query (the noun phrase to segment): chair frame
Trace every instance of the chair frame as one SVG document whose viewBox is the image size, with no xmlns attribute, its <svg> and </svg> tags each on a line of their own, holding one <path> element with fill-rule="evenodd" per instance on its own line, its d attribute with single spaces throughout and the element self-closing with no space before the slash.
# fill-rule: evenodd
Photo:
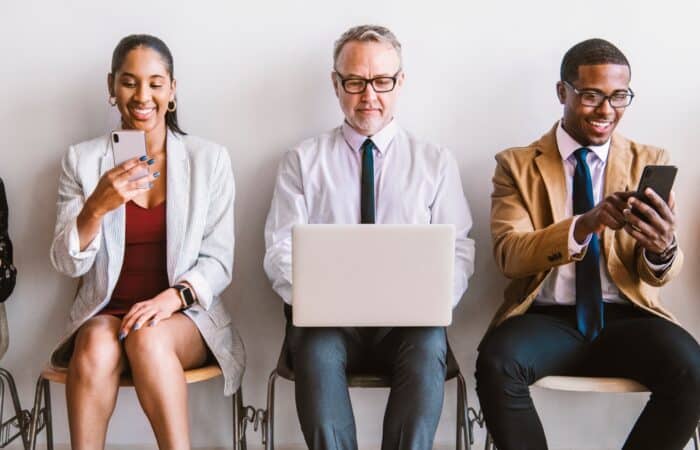
<svg viewBox="0 0 700 450">
<path fill-rule="evenodd" d="M 21 437 L 24 450 L 29 449 L 28 430 L 31 420 L 31 415 L 29 411 L 21 408 L 19 397 L 15 382 L 10 372 L 0 367 L 0 449 L 5 447 L 19 437 Z M 9 390 L 10 397 L 14 411 L 14 415 L 3 421 L 5 401 L 5 389 L 6 385 Z"/>
<path fill-rule="evenodd" d="M 30 415 L 31 419 L 27 432 L 25 450 L 35 450 L 38 435 L 44 428 L 46 431 L 46 450 L 53 450 L 53 433 L 50 384 L 51 381 L 64 385 L 67 374 L 66 369 L 60 370 L 54 369 L 49 367 L 42 372 L 37 381 L 33 408 Z M 232 395 L 233 427 L 233 450 L 247 450 L 246 427 L 248 421 L 253 421 L 248 412 L 252 407 L 243 405 L 242 386 Z M 185 371 L 186 382 L 190 384 L 215 378 L 221 376 L 221 370 L 216 366 L 209 365 L 201 368 Z M 133 387 L 132 379 L 123 376 L 120 380 L 120 387 Z M 217 374 L 208 374 L 204 373 L 216 367 Z"/>
<path fill-rule="evenodd" d="M 465 380 L 448 343 L 448 367 L 452 361 L 456 372 L 452 374 L 448 373 L 445 381 L 455 378 L 457 382 L 457 405 L 456 450 L 470 450 L 473 443 L 473 422 L 470 415 L 476 415 L 476 411 L 468 406 L 467 388 Z M 266 450 L 274 450 L 275 395 L 275 387 L 277 379 L 281 378 L 294 382 L 295 376 L 287 361 L 289 355 L 286 339 L 284 340 L 276 368 L 270 374 L 267 389 L 267 410 L 257 412 L 262 418 L 262 443 Z M 391 377 L 374 374 L 354 374 L 348 373 L 347 377 L 348 387 L 373 388 L 386 388 L 391 386 Z"/>
<path fill-rule="evenodd" d="M 560 376 L 548 376 L 539 380 L 532 385 L 545 389 L 565 391 L 580 392 L 617 393 L 648 392 L 648 388 L 631 379 L 607 377 L 582 377 Z M 700 450 L 700 422 L 694 432 L 691 438 L 695 450 Z M 498 450 L 491 435 L 486 427 L 486 433 L 485 450 Z M 481 414 L 478 423 L 482 428 L 485 424 Z"/>
</svg>

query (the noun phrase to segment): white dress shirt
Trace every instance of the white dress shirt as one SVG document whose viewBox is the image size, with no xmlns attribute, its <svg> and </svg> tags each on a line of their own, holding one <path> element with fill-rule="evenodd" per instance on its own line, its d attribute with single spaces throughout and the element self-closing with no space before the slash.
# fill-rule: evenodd
<svg viewBox="0 0 700 450">
<path fill-rule="evenodd" d="M 575 262 L 553 268 L 547 277 L 535 301 L 536 304 L 553 305 L 574 305 L 576 301 L 575 280 Z M 573 216 L 573 178 L 576 165 L 575 151 L 583 146 L 576 141 L 564 130 L 560 121 L 556 131 L 556 141 L 563 162 L 567 191 L 565 210 L 566 216 Z M 586 161 L 589 167 L 593 189 L 594 203 L 598 205 L 603 196 L 604 176 L 610 144 L 609 139 L 605 144 L 598 146 L 586 146 L 591 150 L 586 157 Z M 605 303 L 628 303 L 628 301 L 615 285 L 607 271 L 605 260 L 601 253 L 599 264 L 602 296 Z M 579 254 L 586 248 L 591 238 L 590 234 L 583 244 L 578 244 L 574 237 L 575 224 L 580 216 L 576 216 L 570 227 L 568 242 L 569 252 L 573 255 Z M 663 265 L 656 265 L 646 261 L 653 270 L 662 271 L 669 267 L 671 263 Z"/>
<path fill-rule="evenodd" d="M 345 124 L 317 137 L 306 140 L 286 153 L 279 167 L 277 180 L 265 228 L 265 252 L 264 267 L 275 291 L 290 305 L 292 276 L 291 254 L 292 246 L 291 232 L 293 224 L 360 224 L 361 145 L 367 138 Z M 473 223 L 464 194 L 456 161 L 447 149 L 415 139 L 393 121 L 371 138 L 374 144 L 375 206 L 375 223 L 380 224 L 455 224 L 455 258 L 454 305 L 458 303 L 467 287 L 469 276 L 473 273 L 475 252 L 473 240 L 467 237 Z"/>
</svg>

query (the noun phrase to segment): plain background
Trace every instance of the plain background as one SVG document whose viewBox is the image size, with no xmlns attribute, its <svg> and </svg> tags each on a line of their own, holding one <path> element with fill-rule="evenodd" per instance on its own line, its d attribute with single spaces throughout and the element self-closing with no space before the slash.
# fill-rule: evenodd
<svg viewBox="0 0 700 450">
<path fill-rule="evenodd" d="M 217 2 L 137 1 L 106 2 L 83 0 L 52 2 L 2 0 L 0 12 L 0 175 L 5 181 L 11 208 L 10 227 L 20 273 L 17 289 L 7 305 L 11 336 L 10 350 L 1 363 L 16 376 L 24 406 L 31 405 L 34 382 L 64 326 L 76 282 L 57 274 L 50 265 L 48 251 L 53 231 L 59 161 L 70 144 L 101 135 L 116 126 L 116 115 L 107 103 L 106 78 L 113 48 L 122 36 L 140 31 L 161 36 L 174 52 L 181 124 L 187 132 L 224 144 L 229 150 L 237 183 L 235 277 L 223 297 L 248 348 L 248 368 L 243 382 L 246 403 L 264 406 L 267 376 L 276 362 L 283 335 L 282 302 L 272 293 L 262 268 L 264 224 L 279 159 L 289 146 L 340 124 L 342 117 L 330 83 L 332 43 L 348 27 L 363 23 L 379 23 L 391 27 L 402 43 L 407 78 L 396 116 L 401 125 L 422 137 L 448 146 L 456 156 L 475 224 L 471 234 L 477 245 L 476 272 L 454 318 L 448 335 L 468 382 L 471 405 L 477 406 L 473 378 L 476 346 L 501 299 L 505 281 L 493 263 L 488 225 L 494 154 L 505 147 L 528 144 L 549 129 L 562 113 L 554 89 L 562 54 L 578 40 L 602 36 L 617 44 L 632 62 L 632 86 L 637 94 L 618 131 L 638 141 L 668 148 L 680 169 L 677 181 L 678 236 L 687 256 L 683 274 L 662 292 L 665 303 L 697 338 L 700 333 L 700 289 L 697 191 L 699 126 L 698 83 L 700 39 L 697 2 L 670 1 L 506 2 L 440 1 L 407 3 L 398 1 Z M 535 396 L 552 448 L 618 448 L 647 398 L 643 395 L 567 394 L 537 391 Z M 221 381 L 190 388 L 193 446 L 202 447 L 230 446 L 230 403 L 221 396 Z M 110 444 L 154 446 L 154 439 L 132 389 L 122 390 L 108 437 Z M 374 449 L 379 442 L 386 390 L 353 391 L 360 445 Z M 277 396 L 277 444 L 297 445 L 303 442 L 295 412 L 291 382 L 279 381 Z M 450 446 L 454 439 L 454 383 L 450 383 L 436 443 Z M 60 386 L 54 386 L 55 441 L 68 443 L 64 395 Z M 259 444 L 259 433 L 249 433 L 250 445 Z"/>
</svg>

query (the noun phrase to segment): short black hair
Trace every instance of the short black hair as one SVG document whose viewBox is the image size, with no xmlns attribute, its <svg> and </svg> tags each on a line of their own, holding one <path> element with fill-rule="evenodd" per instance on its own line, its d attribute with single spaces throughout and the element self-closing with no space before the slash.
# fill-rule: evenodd
<svg viewBox="0 0 700 450">
<path fill-rule="evenodd" d="M 598 38 L 594 38 L 580 42 L 569 49 L 563 57 L 560 70 L 560 75 L 561 81 L 565 81 L 570 83 L 578 80 L 578 67 L 584 65 L 590 65 L 609 64 L 624 65 L 631 69 L 628 61 L 624 54 L 614 45 L 608 41 Z"/>
<path fill-rule="evenodd" d="M 129 52 L 139 47 L 145 47 L 154 50 L 160 55 L 164 62 L 171 80 L 174 79 L 174 63 L 172 54 L 166 44 L 160 39 L 154 36 L 146 34 L 133 34 L 125 37 L 118 43 L 113 52 L 111 64 L 111 73 L 114 77 L 123 64 L 125 59 Z M 165 115 L 166 126 L 172 131 L 182 135 L 187 135 L 179 126 L 177 116 L 177 111 L 167 111 Z"/>
</svg>

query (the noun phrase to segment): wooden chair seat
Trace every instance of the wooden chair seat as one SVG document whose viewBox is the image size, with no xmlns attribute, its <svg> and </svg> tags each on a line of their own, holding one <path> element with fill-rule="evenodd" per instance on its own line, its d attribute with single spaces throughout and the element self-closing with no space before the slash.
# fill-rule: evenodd
<svg viewBox="0 0 700 450">
<path fill-rule="evenodd" d="M 618 393 L 641 392 L 649 392 L 648 388 L 641 384 L 633 380 L 625 378 L 605 377 L 585 377 L 563 376 L 547 376 L 537 381 L 534 386 L 553 390 L 583 392 Z"/>
<path fill-rule="evenodd" d="M 66 368 L 56 368 L 48 365 L 41 373 L 37 381 L 34 403 L 30 416 L 31 420 L 27 434 L 26 447 L 32 450 L 36 448 L 37 435 L 42 429 L 46 429 L 46 450 L 53 450 L 53 434 L 51 406 L 50 382 L 61 384 L 66 384 L 68 372 Z M 253 408 L 243 406 L 241 387 L 232 397 L 233 433 L 233 450 L 246 450 L 247 446 L 245 433 L 247 422 L 252 422 L 254 418 L 246 412 Z M 186 384 L 190 384 L 210 380 L 223 375 L 222 371 L 218 365 L 212 364 L 198 368 L 184 371 Z M 119 387 L 133 387 L 133 381 L 128 373 L 121 377 Z"/>
<path fill-rule="evenodd" d="M 222 371 L 218 365 L 214 364 L 184 371 L 186 383 L 190 384 L 212 379 L 222 375 Z M 41 373 L 41 377 L 54 383 L 65 384 L 67 376 L 67 369 L 63 368 L 56 368 L 48 365 Z M 133 382 L 129 374 L 120 377 L 120 387 L 133 387 Z"/>
</svg>

